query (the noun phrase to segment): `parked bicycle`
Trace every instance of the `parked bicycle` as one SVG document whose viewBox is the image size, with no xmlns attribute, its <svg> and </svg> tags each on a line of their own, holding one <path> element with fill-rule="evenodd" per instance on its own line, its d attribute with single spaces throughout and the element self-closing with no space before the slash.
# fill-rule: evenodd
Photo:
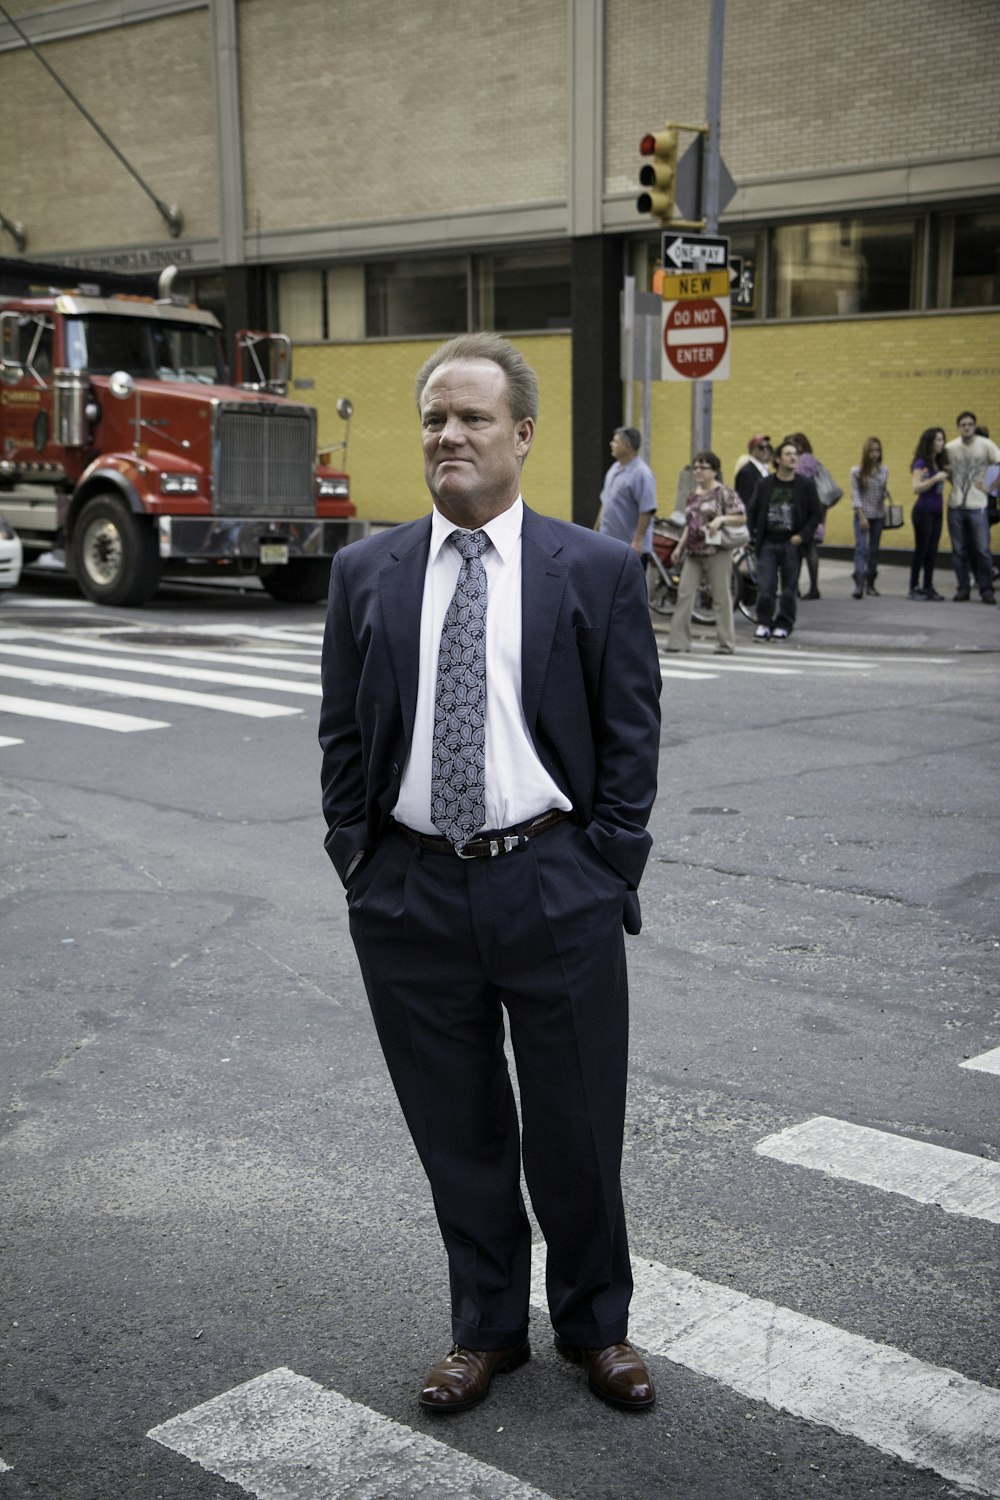
<svg viewBox="0 0 1000 1500">
<path fill-rule="evenodd" d="M 652 538 L 653 550 L 646 558 L 647 588 L 650 609 L 659 615 L 670 616 L 675 609 L 680 572 L 672 566 L 673 555 L 684 527 L 684 518 L 682 512 L 675 512 L 668 518 L 655 518 Z M 715 625 L 715 614 L 709 589 L 701 588 L 696 599 L 692 617 L 698 624 Z"/>
<path fill-rule="evenodd" d="M 757 618 L 757 581 L 755 557 L 750 545 L 734 550 L 732 557 L 732 565 L 731 586 L 734 605 L 745 618 L 756 624 Z"/>
</svg>

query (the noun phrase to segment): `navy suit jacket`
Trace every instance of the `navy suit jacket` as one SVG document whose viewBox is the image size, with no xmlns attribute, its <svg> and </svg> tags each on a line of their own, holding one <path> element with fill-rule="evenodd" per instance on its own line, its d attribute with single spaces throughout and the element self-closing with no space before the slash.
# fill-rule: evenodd
<svg viewBox="0 0 1000 1500">
<path fill-rule="evenodd" d="M 522 704 L 528 730 L 542 763 L 573 804 L 575 815 L 598 852 L 627 882 L 625 926 L 638 932 L 639 914 L 635 892 L 652 842 L 645 829 L 655 794 L 659 746 L 659 669 L 641 561 L 628 545 L 568 523 L 540 516 L 525 507 L 522 534 Z M 323 807 L 328 827 L 326 848 L 343 881 L 356 854 L 372 849 L 387 829 L 412 739 L 418 683 L 420 618 L 431 529 L 430 515 L 344 547 L 333 560 L 323 657 L 323 698 L 320 723 Z"/>
</svg>

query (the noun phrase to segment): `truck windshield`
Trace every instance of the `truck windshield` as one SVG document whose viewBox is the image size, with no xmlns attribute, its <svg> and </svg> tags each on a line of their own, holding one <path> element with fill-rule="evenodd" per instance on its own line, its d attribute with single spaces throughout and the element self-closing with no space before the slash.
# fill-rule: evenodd
<svg viewBox="0 0 1000 1500">
<path fill-rule="evenodd" d="M 191 381 L 209 384 L 224 383 L 225 375 L 218 336 L 214 329 L 131 316 L 94 315 L 66 320 L 67 362 L 71 368 L 85 369 L 94 374 L 109 375 L 121 369 L 138 378 L 149 378 L 172 382 Z"/>
</svg>

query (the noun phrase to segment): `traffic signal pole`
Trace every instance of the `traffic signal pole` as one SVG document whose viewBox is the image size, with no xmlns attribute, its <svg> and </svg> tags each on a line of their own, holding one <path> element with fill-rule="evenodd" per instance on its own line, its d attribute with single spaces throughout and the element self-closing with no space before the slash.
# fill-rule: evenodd
<svg viewBox="0 0 1000 1500">
<path fill-rule="evenodd" d="M 718 234 L 720 190 L 722 84 L 725 12 L 725 0 L 711 0 L 706 116 L 707 132 L 703 140 L 700 214 L 704 218 L 706 234 Z M 691 453 L 711 449 L 713 381 L 697 381 L 691 387 Z"/>
</svg>

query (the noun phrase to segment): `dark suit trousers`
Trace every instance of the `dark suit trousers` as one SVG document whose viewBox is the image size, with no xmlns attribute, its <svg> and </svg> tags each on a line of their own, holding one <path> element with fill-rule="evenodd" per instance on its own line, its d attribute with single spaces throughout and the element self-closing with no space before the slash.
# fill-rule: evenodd
<svg viewBox="0 0 1000 1500">
<path fill-rule="evenodd" d="M 418 1154 L 429 1179 L 449 1262 L 454 1341 L 470 1348 L 495 1349 L 518 1343 L 528 1331 L 530 1229 L 520 1188 L 521 1157 L 531 1202 L 547 1245 L 546 1287 L 555 1330 L 574 1344 L 600 1348 L 625 1338 L 632 1283 L 620 1184 L 627 1059 L 627 991 L 622 920 L 626 882 L 598 855 L 580 828 L 567 821 L 509 855 L 469 861 L 416 849 L 390 833 L 379 844 L 348 886 L 351 928 L 383 1052 Z M 506 1010 L 520 1093 L 521 1132 L 503 1045 Z"/>
</svg>

